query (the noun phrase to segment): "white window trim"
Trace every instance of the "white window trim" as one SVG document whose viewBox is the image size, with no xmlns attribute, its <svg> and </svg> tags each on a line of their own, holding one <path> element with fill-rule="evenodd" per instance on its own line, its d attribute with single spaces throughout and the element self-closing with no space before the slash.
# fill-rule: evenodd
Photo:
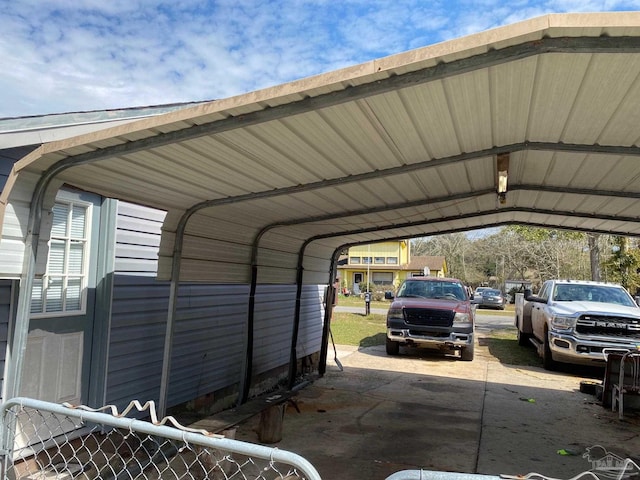
<svg viewBox="0 0 640 480">
<path fill-rule="evenodd" d="M 86 208 L 85 223 L 85 231 L 83 255 L 83 262 L 81 275 L 80 296 L 80 309 L 74 310 L 50 312 L 46 311 L 39 313 L 31 313 L 30 317 L 35 319 L 42 318 L 68 317 L 72 316 L 85 315 L 87 307 L 87 295 L 91 244 L 91 232 L 93 209 L 93 203 L 73 198 L 69 198 L 64 195 L 58 195 L 55 200 L 54 204 L 65 204 L 70 206 L 69 211 L 73 211 L 73 206 L 78 206 Z M 49 257 L 47 259 L 46 273 L 42 276 L 43 282 L 42 296 L 43 298 L 43 309 L 46 305 L 46 291 L 43 284 L 49 279 Z M 51 252 L 51 237 L 49 240 L 49 252 Z M 63 305 L 66 301 L 64 294 L 62 299 Z M 63 276 L 69 277 L 66 270 Z M 50 231 L 50 237 L 52 236 Z"/>
</svg>

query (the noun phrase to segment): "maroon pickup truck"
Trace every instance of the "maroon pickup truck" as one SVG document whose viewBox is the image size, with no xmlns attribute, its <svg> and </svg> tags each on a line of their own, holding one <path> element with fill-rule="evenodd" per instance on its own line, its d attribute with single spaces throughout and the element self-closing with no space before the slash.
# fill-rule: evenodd
<svg viewBox="0 0 640 480">
<path fill-rule="evenodd" d="M 474 357 L 474 329 L 475 311 L 471 304 L 467 289 L 460 280 L 449 278 L 425 277 L 414 277 L 404 281 L 388 311 L 387 323 L 386 351 L 388 355 L 398 355 L 400 346 L 423 347 L 441 350 L 448 353 L 459 351 L 461 361 L 472 361 Z"/>
</svg>

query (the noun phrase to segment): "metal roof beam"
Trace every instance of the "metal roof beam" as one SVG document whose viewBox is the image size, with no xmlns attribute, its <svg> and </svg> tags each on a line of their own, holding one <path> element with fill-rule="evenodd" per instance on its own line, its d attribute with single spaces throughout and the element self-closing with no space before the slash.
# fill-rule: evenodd
<svg viewBox="0 0 640 480">
<path fill-rule="evenodd" d="M 544 142 L 523 142 L 494 147 L 474 152 L 467 152 L 455 155 L 379 170 L 370 171 L 360 174 L 323 180 L 306 184 L 235 196 L 209 200 L 194 205 L 190 210 L 196 211 L 201 209 L 240 202 L 300 193 L 328 187 L 344 185 L 356 182 L 424 170 L 463 161 L 474 160 L 501 154 L 527 150 L 576 152 L 609 154 L 614 155 L 640 156 L 640 147 L 632 146 L 627 147 L 615 146 L 571 144 Z M 508 188 L 513 191 L 515 186 Z"/>
<path fill-rule="evenodd" d="M 458 194 L 419 200 L 386 205 L 356 210 L 342 211 L 329 214 L 300 218 L 271 224 L 264 227 L 258 235 L 259 238 L 268 231 L 274 228 L 299 225 L 336 219 L 391 211 L 400 209 L 440 203 L 447 201 L 463 200 L 486 195 L 496 195 L 494 187 L 484 190 L 472 191 Z M 640 192 L 627 192 L 584 189 L 527 184 L 519 184 L 508 187 L 510 192 L 523 191 L 528 191 L 552 193 L 564 193 L 580 195 L 587 195 L 626 199 L 631 198 L 640 199 Z M 505 208 L 496 208 L 493 213 L 505 211 Z M 488 212 L 482 212 L 474 215 L 486 214 Z"/>
<path fill-rule="evenodd" d="M 576 218 L 591 219 L 595 219 L 607 221 L 617 221 L 627 223 L 636 223 L 640 224 L 640 218 L 593 214 L 591 213 L 579 213 L 571 211 L 564 211 L 544 210 L 526 207 L 508 207 L 504 208 L 490 210 L 434 219 L 401 223 L 379 227 L 370 227 L 345 231 L 324 234 L 313 236 L 313 240 L 317 240 L 345 236 L 404 228 L 409 228 L 426 225 L 432 225 L 438 223 L 471 218 L 480 217 L 486 215 L 493 215 L 497 213 L 529 213 Z M 371 243 L 364 240 L 361 244 Z M 548 224 L 545 228 L 549 228 Z"/>
<path fill-rule="evenodd" d="M 517 185 L 510 185 L 509 190 L 510 192 L 517 191 L 530 191 L 550 193 L 564 193 L 580 195 L 587 195 L 608 197 L 615 198 L 627 199 L 629 198 L 640 199 L 640 192 L 629 192 L 605 190 L 593 190 L 586 188 L 578 188 L 542 185 L 528 184 L 519 184 Z"/>
</svg>

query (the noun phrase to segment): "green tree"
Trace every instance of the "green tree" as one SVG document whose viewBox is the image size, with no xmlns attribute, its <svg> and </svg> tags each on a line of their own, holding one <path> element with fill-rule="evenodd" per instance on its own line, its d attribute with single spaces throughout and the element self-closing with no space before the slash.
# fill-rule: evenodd
<svg viewBox="0 0 640 480">
<path fill-rule="evenodd" d="M 470 259 L 468 259 L 469 251 L 472 241 L 463 233 L 453 233 L 429 237 L 423 237 L 412 240 L 412 255 L 421 255 L 444 256 L 446 260 L 448 269 L 448 275 L 462 280 L 468 283 L 468 266 Z"/>
<path fill-rule="evenodd" d="M 619 283 L 635 295 L 640 287 L 640 275 L 638 271 L 640 268 L 640 251 L 637 244 L 637 240 L 634 245 L 628 237 L 620 236 L 611 236 L 611 248 L 612 254 L 605 261 L 603 266 L 608 273 L 607 280 Z"/>
<path fill-rule="evenodd" d="M 502 288 L 506 280 L 529 280 L 538 285 L 550 278 L 586 279 L 611 281 L 621 283 L 633 294 L 640 286 L 640 249 L 637 240 L 607 235 L 597 235 L 558 229 L 547 229 L 528 226 L 514 225 L 501 228 L 485 236 L 471 236 L 459 233 L 419 238 L 412 241 L 413 252 L 417 255 L 444 255 L 449 266 L 449 274 L 460 279 L 473 286 L 484 284 Z"/>
</svg>

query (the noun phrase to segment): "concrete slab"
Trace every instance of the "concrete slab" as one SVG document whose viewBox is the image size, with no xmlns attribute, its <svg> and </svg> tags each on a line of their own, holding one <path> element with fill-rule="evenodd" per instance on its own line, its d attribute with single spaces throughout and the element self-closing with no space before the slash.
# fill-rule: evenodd
<svg viewBox="0 0 640 480">
<path fill-rule="evenodd" d="M 502 364 L 483 347 L 477 347 L 474 362 L 462 362 L 453 358 L 418 350 L 396 357 L 387 356 L 383 347 L 358 348 L 338 346 L 338 357 L 345 371 L 331 362 L 325 376 L 299 392 L 295 399 L 299 411 L 289 405 L 285 414 L 283 440 L 274 445 L 297 453 L 308 459 L 326 479 L 384 479 L 400 470 L 419 469 L 499 475 L 515 475 L 536 472 L 551 477 L 568 479 L 593 468 L 593 458 L 588 457 L 588 449 L 597 444 L 618 457 L 639 459 L 640 455 L 640 415 L 630 414 L 621 423 L 616 415 L 597 403 L 595 397 L 579 392 L 580 381 L 588 377 L 579 374 L 546 372 L 542 368 L 518 367 Z M 239 425 L 235 438 L 257 443 L 256 429 L 258 417 Z"/>
</svg>

